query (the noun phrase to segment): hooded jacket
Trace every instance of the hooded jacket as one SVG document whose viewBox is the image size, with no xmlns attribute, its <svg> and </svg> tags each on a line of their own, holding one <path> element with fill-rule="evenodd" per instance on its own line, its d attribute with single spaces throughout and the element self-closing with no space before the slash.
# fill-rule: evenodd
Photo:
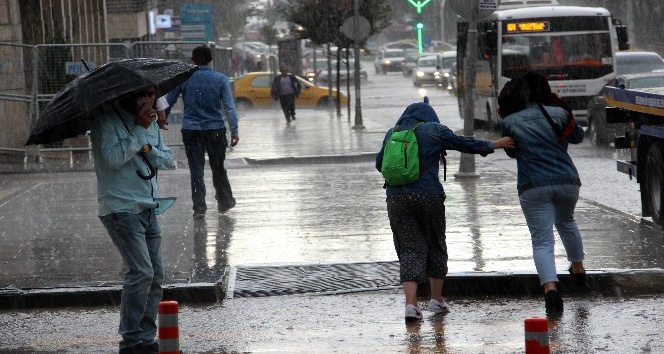
<svg viewBox="0 0 664 354">
<path fill-rule="evenodd" d="M 417 124 L 422 122 L 415 131 L 418 145 L 420 163 L 420 178 L 412 183 L 400 186 L 393 186 L 385 183 L 386 193 L 388 197 L 394 194 L 416 193 L 445 194 L 444 189 L 439 179 L 439 163 L 441 154 L 448 150 L 454 150 L 466 153 L 472 153 L 484 155 L 494 152 L 493 142 L 470 139 L 457 135 L 445 125 L 441 124 L 437 115 L 433 108 L 427 103 L 420 102 L 409 105 L 396 123 L 400 130 L 410 129 Z M 391 128 L 385 136 L 380 150 L 377 155 L 375 167 L 379 172 L 381 169 L 385 145 L 392 132 Z"/>
</svg>

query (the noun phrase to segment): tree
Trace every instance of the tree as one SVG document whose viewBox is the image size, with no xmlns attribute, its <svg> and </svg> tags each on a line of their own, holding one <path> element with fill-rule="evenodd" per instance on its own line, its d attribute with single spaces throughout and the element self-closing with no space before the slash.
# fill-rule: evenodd
<svg viewBox="0 0 664 354">
<path fill-rule="evenodd" d="M 213 16 L 215 20 L 215 28 L 218 36 L 228 34 L 231 38 L 233 44 L 244 32 L 244 28 L 247 22 L 247 18 L 253 16 L 256 10 L 248 6 L 245 0 L 227 0 L 222 2 L 214 2 L 213 12 Z"/>
<path fill-rule="evenodd" d="M 321 45 L 329 43 L 340 45 L 351 41 L 340 33 L 339 29 L 345 20 L 354 15 L 353 0 L 339 0 L 335 1 L 325 0 L 296 0 L 288 4 L 282 4 L 278 6 L 279 11 L 286 20 L 296 25 L 303 26 L 300 32 L 300 38 L 310 39 L 314 44 Z M 383 0 L 360 0 L 359 13 L 369 21 L 371 29 L 370 34 L 376 34 L 391 24 L 391 6 Z M 362 41 L 361 46 L 365 45 L 367 41 Z"/>
</svg>

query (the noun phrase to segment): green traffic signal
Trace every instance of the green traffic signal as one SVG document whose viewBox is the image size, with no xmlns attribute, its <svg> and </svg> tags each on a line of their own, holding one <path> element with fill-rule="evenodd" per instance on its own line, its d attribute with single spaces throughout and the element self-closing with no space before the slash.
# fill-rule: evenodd
<svg viewBox="0 0 664 354">
<path fill-rule="evenodd" d="M 416 25 L 417 30 L 418 29 L 422 29 L 424 28 L 424 24 L 420 22 L 419 21 Z"/>
</svg>

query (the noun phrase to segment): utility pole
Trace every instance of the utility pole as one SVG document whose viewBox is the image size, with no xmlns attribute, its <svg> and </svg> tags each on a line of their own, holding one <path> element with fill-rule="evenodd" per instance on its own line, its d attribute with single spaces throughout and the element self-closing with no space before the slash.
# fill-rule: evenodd
<svg viewBox="0 0 664 354">
<path fill-rule="evenodd" d="M 479 7 L 479 2 L 476 0 L 472 0 L 468 27 L 468 32 L 466 46 L 466 53 L 464 67 L 464 137 L 474 139 L 474 113 L 475 104 L 474 100 L 475 94 L 475 85 L 477 54 L 477 22 Z M 480 176 L 475 169 L 475 154 L 462 153 L 460 159 L 460 164 L 459 171 L 453 176 L 456 178 L 477 178 Z"/>
<path fill-rule="evenodd" d="M 354 42 L 354 74 L 355 96 L 355 122 L 352 128 L 357 130 L 361 130 L 365 129 L 363 122 L 361 107 L 360 84 L 360 53 L 359 44 L 360 40 L 359 27 L 359 0 L 354 0 L 354 16 L 353 20 Z"/>
</svg>

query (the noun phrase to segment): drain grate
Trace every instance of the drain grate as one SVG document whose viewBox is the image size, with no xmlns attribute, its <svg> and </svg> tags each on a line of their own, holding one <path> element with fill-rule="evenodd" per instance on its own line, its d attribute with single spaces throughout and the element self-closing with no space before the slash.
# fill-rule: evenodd
<svg viewBox="0 0 664 354">
<path fill-rule="evenodd" d="M 285 295 L 334 292 L 345 292 L 362 290 L 377 289 L 400 286 L 399 277 L 399 264 L 397 260 L 393 262 L 352 263 L 345 264 L 297 265 L 266 267 L 255 267 L 237 268 L 234 281 L 229 282 L 235 288 L 227 290 L 233 293 L 233 297 L 259 297 Z"/>
</svg>

